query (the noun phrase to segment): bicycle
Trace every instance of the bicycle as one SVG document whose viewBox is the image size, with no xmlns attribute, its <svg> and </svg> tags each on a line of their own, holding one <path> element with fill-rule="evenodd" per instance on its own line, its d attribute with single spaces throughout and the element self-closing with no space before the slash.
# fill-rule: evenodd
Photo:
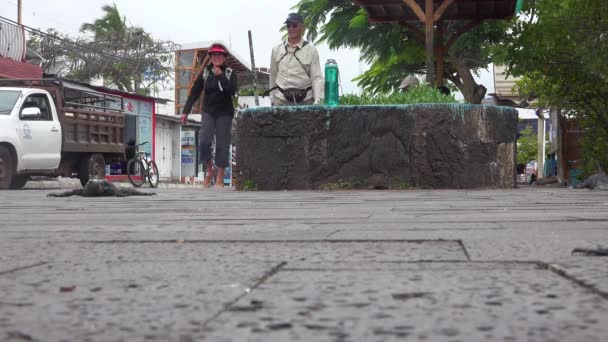
<svg viewBox="0 0 608 342">
<path fill-rule="evenodd" d="M 157 187 L 159 182 L 159 175 L 157 165 L 151 158 L 150 154 L 144 151 L 139 151 L 139 147 L 149 142 L 144 142 L 128 148 L 135 148 L 135 154 L 127 163 L 127 175 L 129 180 L 134 187 L 141 187 L 147 180 L 152 188 Z"/>
</svg>

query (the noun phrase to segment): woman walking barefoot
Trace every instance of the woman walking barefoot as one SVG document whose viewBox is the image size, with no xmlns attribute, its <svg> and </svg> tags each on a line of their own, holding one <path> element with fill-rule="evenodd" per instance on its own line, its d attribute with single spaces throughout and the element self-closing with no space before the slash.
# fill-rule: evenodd
<svg viewBox="0 0 608 342">
<path fill-rule="evenodd" d="M 201 158 L 204 162 L 208 171 L 203 182 L 204 187 L 210 187 L 214 176 L 216 177 L 215 187 L 220 188 L 224 186 L 224 177 L 225 169 L 229 164 L 229 156 L 230 138 L 234 109 L 233 99 L 237 89 L 237 74 L 226 66 L 228 51 L 225 46 L 219 43 L 213 43 L 209 49 L 210 63 L 197 78 L 194 83 L 182 112 L 181 119 L 182 124 L 185 124 L 193 105 L 202 94 L 204 94 L 203 102 L 202 125 L 200 136 L 200 148 Z M 215 135 L 215 164 L 218 168 L 214 170 L 211 147 Z"/>
</svg>

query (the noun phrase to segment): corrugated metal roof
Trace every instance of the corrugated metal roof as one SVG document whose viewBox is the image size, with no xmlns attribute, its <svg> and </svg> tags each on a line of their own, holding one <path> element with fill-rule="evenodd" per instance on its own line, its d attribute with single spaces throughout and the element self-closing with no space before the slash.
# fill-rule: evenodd
<svg viewBox="0 0 608 342">
<path fill-rule="evenodd" d="M 106 87 L 89 84 L 82 82 L 71 80 L 63 79 L 64 86 L 68 88 L 77 89 L 90 92 L 94 91 L 105 94 L 112 94 L 120 96 L 127 96 L 136 97 L 142 99 L 152 100 L 158 103 L 165 104 L 168 102 L 172 102 L 173 100 L 156 97 L 144 95 L 139 94 L 130 92 L 126 92 Z"/>
<path fill-rule="evenodd" d="M 62 82 L 64 87 L 70 89 L 72 89 L 89 93 L 101 95 L 104 95 L 104 93 L 97 91 L 92 87 L 79 82 L 70 81 L 64 79 Z"/>
<path fill-rule="evenodd" d="M 41 67 L 27 63 L 13 60 L 8 58 L 0 57 L 0 78 L 21 79 L 41 79 L 43 75 L 43 72 Z"/>
</svg>

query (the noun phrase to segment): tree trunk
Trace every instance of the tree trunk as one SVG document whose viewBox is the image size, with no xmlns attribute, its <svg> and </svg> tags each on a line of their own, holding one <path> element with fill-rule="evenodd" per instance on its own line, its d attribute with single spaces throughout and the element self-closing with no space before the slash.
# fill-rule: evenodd
<svg viewBox="0 0 608 342">
<path fill-rule="evenodd" d="M 450 76 L 449 78 L 458 88 L 462 93 L 466 102 L 473 104 L 480 104 L 485 96 L 487 89 L 482 85 L 477 84 L 470 70 L 466 65 L 464 61 L 456 59 L 452 59 L 453 63 L 452 64 L 454 68 L 456 68 L 457 76 Z"/>
</svg>

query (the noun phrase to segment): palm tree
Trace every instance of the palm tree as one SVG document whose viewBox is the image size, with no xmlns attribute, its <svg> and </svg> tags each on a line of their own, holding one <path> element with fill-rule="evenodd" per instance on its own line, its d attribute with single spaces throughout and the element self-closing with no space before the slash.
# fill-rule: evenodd
<svg viewBox="0 0 608 342">
<path fill-rule="evenodd" d="M 93 34 L 93 45 L 96 50 L 103 50 L 119 57 L 118 60 L 101 59 L 103 79 L 115 85 L 120 89 L 131 92 L 140 90 L 142 76 L 144 71 L 149 67 L 150 61 L 144 52 L 148 52 L 153 49 L 155 43 L 151 36 L 139 27 L 131 27 L 126 24 L 126 17 L 121 15 L 116 4 L 106 5 L 102 7 L 104 15 L 92 23 L 84 23 L 81 27 L 81 32 L 88 32 Z M 98 66 L 94 66 L 98 71 Z M 82 70 L 85 74 L 87 70 Z"/>
<path fill-rule="evenodd" d="M 103 78 L 104 83 L 124 91 L 148 94 L 158 85 L 164 86 L 174 73 L 173 64 L 173 53 L 176 49 L 176 45 L 170 41 L 156 40 L 142 28 L 127 25 L 125 17 L 121 15 L 116 5 L 104 5 L 102 9 L 102 16 L 91 23 L 83 23 L 80 30 L 88 35 L 80 37 L 72 44 L 65 43 L 71 37 L 64 37 L 55 30 L 51 29 L 47 33 L 40 36 L 33 35 L 28 41 L 28 46 L 38 51 L 46 62 L 43 64 L 45 72 L 56 73 L 65 77 L 85 82 L 89 82 L 94 79 Z M 61 66 L 60 70 L 55 67 Z"/>
<path fill-rule="evenodd" d="M 82 23 L 80 30 L 82 32 L 89 32 L 94 34 L 94 39 L 97 41 L 112 40 L 123 40 L 126 34 L 127 34 L 128 28 L 126 24 L 126 17 L 122 16 L 121 15 L 115 3 L 113 6 L 107 5 L 102 6 L 102 10 L 105 14 L 104 16 L 96 20 L 92 23 Z"/>
</svg>

